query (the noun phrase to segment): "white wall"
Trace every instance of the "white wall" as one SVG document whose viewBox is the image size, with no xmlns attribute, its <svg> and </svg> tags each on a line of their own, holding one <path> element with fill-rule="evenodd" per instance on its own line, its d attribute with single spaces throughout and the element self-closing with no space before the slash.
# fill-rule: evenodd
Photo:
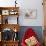
<svg viewBox="0 0 46 46">
<path fill-rule="evenodd" d="M 29 26 L 42 26 L 43 24 L 43 11 L 42 0 L 23 0 L 25 1 L 21 0 L 22 5 L 21 3 L 20 6 L 21 4 L 21 8 L 19 9 L 22 9 L 20 13 L 22 14 L 20 16 L 21 20 L 20 21 L 21 25 L 22 25 L 26 26 L 24 25 Z M 29 9 L 37 9 L 37 19 L 24 19 L 24 15 L 26 14 L 23 13 L 27 12 L 25 11 Z M 22 3 L 22 1 L 23 1 L 23 2 Z"/>
<path fill-rule="evenodd" d="M 18 6 L 20 7 L 20 11 L 19 14 L 20 12 L 19 16 L 20 14 L 19 19 L 19 24 L 22 26 L 43 26 L 43 11 L 42 0 L 17 0 L 18 4 Z M 37 9 L 37 18 L 35 19 L 25 19 L 24 17 L 27 9 L 28 10 L 29 9 Z M 6 0 L 0 0 L 0 6 L 4 7 L 5 6 L 14 6 L 15 5 L 14 1 L 16 0 L 8 0 L 10 1 Z"/>
</svg>

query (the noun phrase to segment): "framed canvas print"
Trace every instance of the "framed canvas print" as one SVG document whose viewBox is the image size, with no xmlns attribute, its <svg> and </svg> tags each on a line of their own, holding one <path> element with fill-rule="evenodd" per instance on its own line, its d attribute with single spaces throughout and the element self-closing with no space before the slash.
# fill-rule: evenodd
<svg viewBox="0 0 46 46">
<path fill-rule="evenodd" d="M 32 10 L 27 10 L 25 16 L 26 19 L 36 19 L 37 13 L 37 9 L 30 9 Z"/>
</svg>

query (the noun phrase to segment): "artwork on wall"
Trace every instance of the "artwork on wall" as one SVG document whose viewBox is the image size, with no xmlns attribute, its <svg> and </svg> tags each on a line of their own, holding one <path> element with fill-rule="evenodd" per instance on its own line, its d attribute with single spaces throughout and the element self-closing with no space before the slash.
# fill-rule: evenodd
<svg viewBox="0 0 46 46">
<path fill-rule="evenodd" d="M 36 19 L 37 17 L 37 9 L 30 9 L 32 10 L 29 9 L 27 10 L 26 11 L 25 18 L 28 19 Z"/>
</svg>

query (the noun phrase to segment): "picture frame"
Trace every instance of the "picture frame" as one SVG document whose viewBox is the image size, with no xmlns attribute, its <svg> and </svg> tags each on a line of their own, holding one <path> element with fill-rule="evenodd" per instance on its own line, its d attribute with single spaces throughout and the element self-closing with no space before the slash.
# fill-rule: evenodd
<svg viewBox="0 0 46 46">
<path fill-rule="evenodd" d="M 29 9 L 27 10 L 26 11 L 25 18 L 28 19 L 36 19 L 37 17 L 37 9 L 30 9 L 32 10 Z"/>
</svg>

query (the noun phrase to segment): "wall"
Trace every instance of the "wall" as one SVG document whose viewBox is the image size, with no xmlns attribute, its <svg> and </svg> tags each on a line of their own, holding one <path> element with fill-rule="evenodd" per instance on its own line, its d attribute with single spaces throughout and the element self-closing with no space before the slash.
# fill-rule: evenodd
<svg viewBox="0 0 46 46">
<path fill-rule="evenodd" d="M 20 15 L 19 18 L 19 24 L 22 26 L 43 26 L 43 11 L 42 0 L 20 0 L 22 1 L 18 0 L 17 1 L 18 5 L 16 5 L 20 7 L 19 14 Z M 24 18 L 25 14 L 28 9 L 37 9 L 37 15 L 36 19 L 26 19 Z M 14 1 L 16 0 L 8 0 L 10 1 L 6 0 L 0 0 L 0 6 L 5 7 L 3 6 L 8 7 L 6 6 L 10 7 L 8 6 L 14 6 L 15 5 Z M 10 19 L 9 18 L 9 20 L 10 20 Z"/>
</svg>

